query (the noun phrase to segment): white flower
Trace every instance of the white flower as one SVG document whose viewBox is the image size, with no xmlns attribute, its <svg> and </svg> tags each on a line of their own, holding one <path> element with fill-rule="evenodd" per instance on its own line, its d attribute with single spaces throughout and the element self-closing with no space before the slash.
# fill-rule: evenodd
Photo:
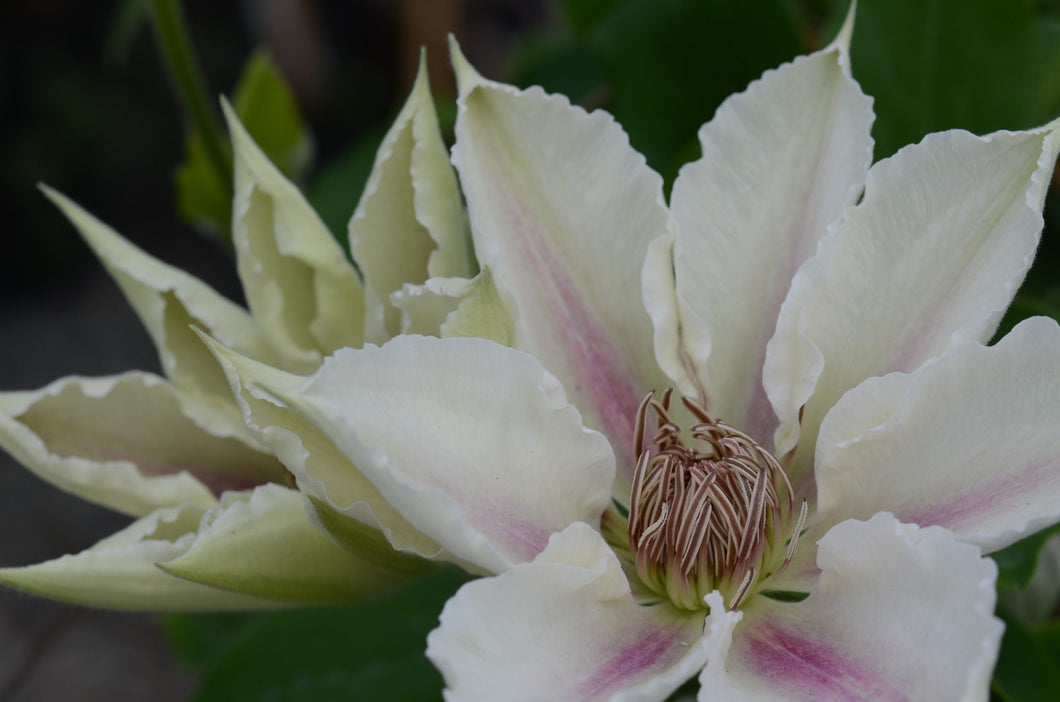
<svg viewBox="0 0 1060 702">
<path fill-rule="evenodd" d="M 311 372 L 335 349 L 388 339 L 400 331 L 400 312 L 387 299 L 406 282 L 422 282 L 429 276 L 469 274 L 470 266 L 462 205 L 431 102 L 425 72 L 421 71 L 411 96 L 381 148 L 368 187 L 350 225 L 351 245 L 365 282 L 296 187 L 272 165 L 225 104 L 235 155 L 234 245 L 250 313 L 227 300 L 195 278 L 146 254 L 62 195 L 44 189 L 78 229 L 123 290 L 157 346 L 166 379 L 138 371 L 107 378 L 65 377 L 38 391 L 0 393 L 0 446 L 45 480 L 82 497 L 139 518 L 132 525 L 82 553 L 31 566 L 0 569 L 0 582 L 37 594 L 94 606 L 151 610 L 226 609 L 344 601 L 370 595 L 422 569 L 422 563 L 393 553 L 378 530 L 363 529 L 356 549 L 342 549 L 310 520 L 313 511 L 278 458 L 247 431 L 223 370 L 196 334 L 207 333 L 246 355 L 289 371 Z"/>
<path fill-rule="evenodd" d="M 441 330 L 444 340 L 404 335 L 378 347 L 339 350 L 309 380 L 271 369 L 214 343 L 256 436 L 277 448 L 333 534 L 374 519 L 395 547 L 496 575 L 468 584 L 448 603 L 427 653 L 446 676 L 448 700 L 660 700 L 698 673 L 702 700 L 985 699 L 1002 627 L 992 614 L 996 566 L 982 556 L 1060 518 L 1060 329 L 1050 319 L 1028 319 L 994 347 L 985 346 L 1031 263 L 1042 225 L 1040 212 L 1058 149 L 1057 126 L 978 137 L 959 130 L 936 134 L 871 167 L 871 104 L 849 74 L 850 19 L 834 45 L 772 71 L 726 102 L 699 134 L 705 156 L 682 170 L 667 209 L 661 183 L 608 114 L 586 112 L 535 88 L 523 91 L 483 79 L 453 50 L 461 95 L 455 154 L 482 273 L 475 280 L 433 279 L 395 295 L 411 320 L 419 310 L 451 309 Z M 676 387 L 671 406 L 641 404 L 650 391 Z M 694 422 L 718 444 L 686 432 Z"/>
</svg>

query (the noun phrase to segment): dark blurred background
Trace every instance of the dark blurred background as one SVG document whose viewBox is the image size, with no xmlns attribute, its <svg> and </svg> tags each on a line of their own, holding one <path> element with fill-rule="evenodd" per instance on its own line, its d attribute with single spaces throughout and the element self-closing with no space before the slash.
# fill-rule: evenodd
<svg viewBox="0 0 1060 702">
<path fill-rule="evenodd" d="M 699 157 L 695 132 L 727 94 L 741 90 L 764 70 L 825 44 L 843 17 L 846 0 L 382 0 L 341 1 L 268 0 L 221 3 L 189 0 L 184 9 L 210 94 L 230 94 L 253 50 L 265 47 L 291 86 L 314 146 L 314 158 L 300 174 L 300 184 L 337 236 L 343 236 L 379 141 L 410 86 L 421 45 L 426 47 L 443 126 L 455 117 L 445 35 L 454 31 L 472 62 L 487 76 L 564 92 L 586 107 L 611 109 L 668 184 L 682 162 Z M 185 124 L 140 0 L 87 3 L 70 0 L 15 0 L 0 11 L 0 389 L 35 389 L 65 374 L 102 375 L 134 368 L 159 370 L 153 347 L 126 303 L 74 231 L 35 189 L 39 181 L 63 191 L 147 251 L 200 277 L 236 301 L 241 295 L 231 255 L 220 237 L 183 223 L 174 192 L 174 174 L 185 158 Z M 853 50 L 854 73 L 876 102 L 877 158 L 934 130 L 959 126 L 978 132 L 1035 126 L 1055 117 L 1060 106 L 1060 9 L 1054 0 L 861 0 Z M 90 611 L 46 602 L 0 589 L 0 700 L 183 700 L 196 689 L 196 674 L 176 660 L 154 617 Z M 129 521 L 55 490 L 0 454 L 0 566 L 28 564 L 84 549 Z M 1058 239 L 1048 227 L 1039 259 L 1011 320 L 1035 311 L 1056 314 Z"/>
</svg>

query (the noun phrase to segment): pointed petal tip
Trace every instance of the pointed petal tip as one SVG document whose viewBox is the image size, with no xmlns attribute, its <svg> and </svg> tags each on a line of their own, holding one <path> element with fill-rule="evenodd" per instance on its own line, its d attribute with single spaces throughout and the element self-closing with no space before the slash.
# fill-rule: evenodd
<svg viewBox="0 0 1060 702">
<path fill-rule="evenodd" d="M 857 6 L 857 0 L 851 0 L 848 10 L 843 23 L 838 33 L 829 46 L 829 48 L 835 48 L 839 50 L 849 63 L 849 55 L 852 37 L 854 29 Z"/>
<path fill-rule="evenodd" d="M 452 65 L 457 80 L 458 92 L 461 97 L 467 94 L 477 85 L 486 81 L 470 63 L 462 52 L 459 43 L 451 32 L 448 37 Z"/>
</svg>

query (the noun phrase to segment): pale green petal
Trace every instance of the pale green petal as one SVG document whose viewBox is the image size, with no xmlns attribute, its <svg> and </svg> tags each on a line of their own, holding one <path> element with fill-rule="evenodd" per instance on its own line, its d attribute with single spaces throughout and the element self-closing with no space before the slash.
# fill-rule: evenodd
<svg viewBox="0 0 1060 702">
<path fill-rule="evenodd" d="M 367 535 L 380 530 L 394 548 L 428 558 L 438 557 L 441 547 L 414 527 L 388 503 L 376 488 L 321 430 L 288 405 L 277 395 L 295 393 L 307 383 L 306 377 L 289 374 L 239 355 L 208 337 L 203 337 L 225 369 L 248 426 L 275 454 L 297 480 L 299 488 L 312 499 L 315 507 L 335 513 L 318 515 L 318 522 L 341 542 L 346 542 L 352 534 L 359 535 L 350 546 L 354 550 L 374 547 Z"/>
<path fill-rule="evenodd" d="M 1056 124 L 1025 132 L 998 132 L 981 138 L 959 130 L 936 133 L 871 167 L 862 201 L 848 212 L 797 274 L 779 315 L 777 330 L 768 348 L 763 382 L 781 422 L 776 434 L 777 451 L 782 454 L 799 445 L 793 471 L 804 474 L 810 464 L 821 418 L 845 392 L 867 378 L 895 371 L 909 372 L 966 339 L 988 341 L 1032 261 L 1042 227 L 1041 209 L 1060 143 Z"/>
<path fill-rule="evenodd" d="M 226 493 L 217 509 L 208 514 L 198 534 L 185 553 L 160 565 L 166 572 L 189 580 L 238 593 L 302 604 L 342 603 L 373 596 L 415 574 L 389 571 L 371 561 L 358 558 L 338 545 L 311 523 L 307 515 L 306 498 L 296 491 L 276 485 L 267 485 L 248 493 Z"/>
<path fill-rule="evenodd" d="M 441 328 L 448 316 L 456 310 L 463 295 L 471 285 L 471 281 L 465 278 L 432 278 L 422 284 L 405 283 L 401 289 L 391 294 L 390 299 L 391 303 L 400 313 L 401 334 L 415 334 L 439 337 Z M 458 291 L 448 295 L 449 289 L 455 287 Z"/>
<path fill-rule="evenodd" d="M 672 222 L 662 197 L 662 179 L 649 168 L 612 117 L 601 111 L 587 113 L 561 96 L 549 95 L 537 87 L 525 91 L 483 79 L 467 63 L 453 42 L 452 49 L 460 92 L 454 159 L 467 200 L 475 251 L 483 268 L 489 268 L 504 308 L 512 322 L 514 347 L 535 355 L 561 382 L 590 427 L 601 430 L 612 442 L 619 460 L 615 494 L 626 500 L 636 458 L 633 454 L 634 419 L 640 400 L 648 391 L 669 384 L 654 359 L 652 324 L 641 298 L 641 272 L 649 242 L 671 230 Z"/>
<path fill-rule="evenodd" d="M 165 380 L 149 374 L 134 372 L 96 379 L 72 377 L 61 379 L 38 391 L 0 393 L 0 446 L 41 478 L 80 497 L 131 515 L 144 515 L 157 508 L 185 504 L 213 505 L 222 490 L 248 488 L 268 481 L 283 480 L 284 470 L 273 456 L 255 450 L 237 438 L 199 426 L 180 401 L 179 394 Z"/>
<path fill-rule="evenodd" d="M 273 352 L 254 321 L 244 309 L 228 300 L 198 279 L 147 254 L 63 195 L 47 187 L 42 187 L 43 191 L 63 212 L 78 230 L 119 285 L 149 333 L 158 350 L 162 368 L 176 387 L 192 396 L 200 397 L 220 411 L 203 418 L 215 424 L 226 420 L 217 414 L 235 414 L 235 408 L 223 373 L 212 356 L 190 329 L 193 324 L 242 353 L 267 362 L 273 361 Z M 230 417 L 227 421 L 242 431 L 241 425 Z"/>
<path fill-rule="evenodd" d="M 419 286 L 408 285 L 392 296 L 392 301 L 402 312 L 402 333 L 449 337 L 475 337 L 489 339 L 506 346 L 512 346 L 511 324 L 488 268 L 484 268 L 475 278 L 431 278 Z"/>
<path fill-rule="evenodd" d="M 872 100 L 864 95 L 850 74 L 848 47 L 842 42 L 764 73 L 743 92 L 729 97 L 699 133 L 703 157 L 683 167 L 672 189 L 671 204 L 678 231 L 672 257 L 676 278 L 675 296 L 680 336 L 667 341 L 680 349 L 660 354 L 660 360 L 674 359 L 682 366 L 675 371 L 667 369 L 686 395 L 704 394 L 700 399 L 713 413 L 750 434 L 765 445 L 771 445 L 777 420 L 761 383 L 767 343 L 774 331 L 778 313 L 798 266 L 812 254 L 828 227 L 860 194 L 872 157 Z"/>
<path fill-rule="evenodd" d="M 349 226 L 351 251 L 364 277 L 366 305 L 366 339 L 380 343 L 402 331 L 399 311 L 389 302 L 389 296 L 407 283 L 421 284 L 430 276 L 448 277 L 469 275 L 471 271 L 465 220 L 457 184 L 440 131 L 430 92 L 425 59 L 422 55 L 420 69 L 408 100 L 378 150 L 374 167 Z"/>
<path fill-rule="evenodd" d="M 279 602 L 213 588 L 164 573 L 156 564 L 181 555 L 195 539 L 198 526 L 205 512 L 203 506 L 188 506 L 160 510 L 135 522 L 125 529 L 77 555 L 69 555 L 31 566 L 0 569 L 0 583 L 32 594 L 86 606 L 128 610 L 171 611 L 206 611 L 240 609 L 260 609 L 281 606 Z"/>
<path fill-rule="evenodd" d="M 287 180 L 253 141 L 227 103 L 223 103 L 235 152 L 235 193 L 232 228 L 238 266 L 250 309 L 270 342 L 282 354 L 285 365 L 295 370 L 310 370 L 318 365 L 323 356 L 342 346 L 359 346 L 363 339 L 364 305 L 361 283 L 339 245 L 296 186 Z"/>
</svg>

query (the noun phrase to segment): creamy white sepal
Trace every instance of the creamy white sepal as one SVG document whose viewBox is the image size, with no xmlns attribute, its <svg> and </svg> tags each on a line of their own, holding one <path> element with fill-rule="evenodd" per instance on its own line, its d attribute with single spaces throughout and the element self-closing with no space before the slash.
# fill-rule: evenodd
<svg viewBox="0 0 1060 702">
<path fill-rule="evenodd" d="M 471 273 L 469 243 L 459 190 L 446 147 L 442 139 L 429 87 L 425 56 L 421 53 L 420 67 L 410 95 L 378 150 L 373 169 L 349 225 L 350 249 L 364 277 L 366 309 L 366 340 L 379 343 L 402 331 L 399 311 L 388 299 L 405 284 L 422 284 L 429 276 L 448 277 L 467 276 Z"/>
<path fill-rule="evenodd" d="M 266 485 L 249 492 L 224 494 L 217 508 L 206 514 L 195 538 L 184 553 L 159 565 L 161 569 L 177 577 L 234 592 L 299 604 L 325 604 L 355 601 L 376 595 L 402 582 L 405 574 L 389 571 L 373 561 L 359 558 L 333 541 L 309 519 L 305 497 L 297 491 L 277 485 Z"/>
<path fill-rule="evenodd" d="M 959 130 L 936 133 L 874 165 L 868 174 L 863 201 L 846 212 L 837 227 L 823 239 L 817 253 L 801 268 L 781 309 L 775 335 L 769 342 L 763 382 L 781 422 L 776 434 L 777 453 L 783 454 L 799 444 L 793 479 L 809 467 L 820 421 L 842 394 L 865 379 L 895 371 L 909 372 L 967 339 L 988 340 L 1031 263 L 1042 227 L 1041 206 L 1060 143 L 1055 124 L 1024 132 L 998 132 L 981 138 Z"/>
<path fill-rule="evenodd" d="M 532 562 L 518 565 L 498 576 L 468 583 L 449 601 L 441 614 L 439 627 L 428 636 L 427 655 L 445 676 L 447 702 L 489 702 L 502 699 L 517 702 L 556 700 L 587 702 L 660 702 L 701 669 L 707 658 L 709 638 L 704 636 L 704 612 L 681 612 L 665 603 L 645 608 L 635 601 L 617 558 L 599 534 L 586 524 L 577 523 L 552 536 L 546 549 Z"/>
<path fill-rule="evenodd" d="M 731 645 L 713 653 L 701 676 L 700 702 L 784 702 L 987 701 L 990 681 L 1004 625 L 994 616 L 996 565 L 971 545 L 960 542 L 944 529 L 903 524 L 883 512 L 867 522 L 848 521 L 837 524 L 820 542 L 816 559 L 823 573 L 808 598 L 798 603 L 775 601 L 759 596 L 744 606 L 743 621 L 729 620 Z"/>
<path fill-rule="evenodd" d="M 1051 319 L 1040 317 L 1025 320 L 992 348 L 970 341 L 910 374 L 895 374 L 868 380 L 844 395 L 824 420 L 818 440 L 816 464 L 820 520 L 825 526 L 849 518 L 863 519 L 883 509 L 894 513 L 900 520 L 923 525 L 940 525 L 989 552 L 1003 547 L 1060 520 L 1060 400 L 1060 327 Z"/>
<path fill-rule="evenodd" d="M 380 546 L 377 534 L 382 533 L 391 548 L 426 558 L 439 558 L 441 549 L 434 540 L 420 532 L 403 517 L 321 429 L 283 398 L 296 394 L 307 384 L 307 377 L 290 374 L 241 356 L 204 335 L 203 340 L 215 355 L 226 373 L 246 424 L 259 439 L 270 448 L 294 477 L 300 490 L 309 498 L 317 514 L 314 519 L 339 542 L 356 553 L 372 550 L 388 567 L 398 567 L 407 556 L 390 552 L 390 548 Z"/>
<path fill-rule="evenodd" d="M 235 153 L 232 236 L 237 256 L 237 266 L 251 311 L 274 348 L 281 354 L 284 368 L 307 373 L 318 366 L 323 356 L 340 347 L 361 345 L 364 333 L 364 303 L 362 285 L 340 246 L 295 185 L 286 179 L 254 142 L 226 101 L 222 101 Z"/>
<path fill-rule="evenodd" d="M 167 574 L 155 564 L 182 555 L 196 538 L 196 531 L 207 510 L 202 506 L 186 505 L 159 510 L 134 522 L 129 526 L 79 554 L 65 556 L 35 565 L 0 569 L 0 583 L 35 595 L 86 606 L 125 610 L 168 611 L 214 611 L 240 609 L 263 609 L 284 606 L 281 602 L 210 587 Z"/>
<path fill-rule="evenodd" d="M 665 386 L 666 380 L 654 358 L 651 321 L 641 299 L 641 271 L 649 243 L 674 226 L 662 197 L 662 180 L 630 145 L 627 135 L 611 116 L 601 111 L 588 113 L 562 96 L 545 94 L 539 87 L 522 90 L 481 78 L 450 42 L 460 93 L 453 158 L 466 196 L 476 254 L 482 268 L 488 268 L 513 328 L 513 346 L 536 356 L 560 381 L 590 427 L 604 432 L 615 448 L 618 467 L 615 496 L 626 500 L 635 462 L 632 445 L 634 418 L 639 401 L 648 390 Z"/>
<path fill-rule="evenodd" d="M 247 311 L 222 296 L 198 279 L 149 255 L 60 193 L 42 185 L 43 192 L 64 214 L 76 228 L 118 284 L 148 332 L 158 351 L 163 371 L 173 384 L 185 393 L 202 400 L 207 406 L 188 402 L 188 411 L 203 410 L 202 423 L 210 423 L 216 432 L 222 423 L 228 423 L 233 433 L 245 433 L 234 414 L 235 409 L 222 371 L 191 330 L 191 326 L 197 326 L 239 352 L 266 362 L 274 362 L 272 349 Z"/>
<path fill-rule="evenodd" d="M 579 520 L 596 525 L 609 502 L 614 470 L 613 453 L 604 436 L 583 426 L 577 410 L 568 403 L 562 387 L 532 356 L 482 339 L 400 336 L 381 347 L 342 350 L 332 356 L 302 389 L 283 391 L 281 398 L 321 429 L 406 520 L 459 559 L 487 572 L 497 572 L 533 558 L 544 548 L 550 535 Z"/>
<path fill-rule="evenodd" d="M 872 99 L 864 95 L 849 71 L 849 25 L 834 45 L 765 73 L 744 92 L 729 97 L 699 133 L 703 157 L 683 167 L 672 188 L 671 207 L 678 226 L 673 255 L 680 336 L 674 338 L 674 324 L 658 327 L 656 343 L 679 344 L 679 351 L 660 354 L 660 362 L 679 360 L 685 368 L 665 368 L 685 395 L 698 398 L 715 415 L 744 430 L 769 447 L 777 420 L 761 383 L 766 346 L 775 329 L 778 312 L 797 269 L 813 252 L 827 228 L 860 193 L 872 158 Z"/>
<path fill-rule="evenodd" d="M 116 376 L 96 378 L 66 377 L 36 391 L 0 393 L 0 446 L 39 477 L 80 497 L 131 515 L 142 516 L 160 507 L 178 506 L 185 503 L 212 506 L 223 490 L 245 488 L 284 478 L 283 468 L 274 457 L 220 431 L 218 436 L 198 425 L 186 411 L 177 391 L 162 378 L 141 372 L 130 372 Z"/>
</svg>

